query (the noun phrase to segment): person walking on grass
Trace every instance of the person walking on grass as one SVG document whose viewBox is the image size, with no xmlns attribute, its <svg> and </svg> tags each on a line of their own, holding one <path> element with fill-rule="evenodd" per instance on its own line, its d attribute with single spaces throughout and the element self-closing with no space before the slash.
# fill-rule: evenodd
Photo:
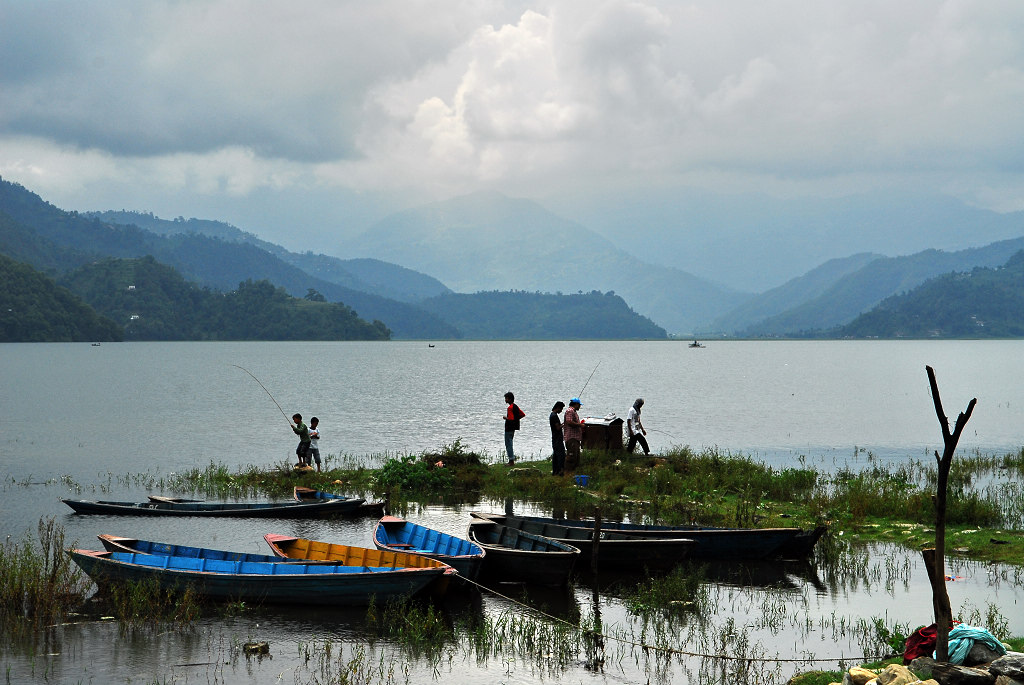
<svg viewBox="0 0 1024 685">
<path fill-rule="evenodd" d="M 640 420 L 641 409 L 645 401 L 641 398 L 637 398 L 628 412 L 626 424 L 629 438 L 626 451 L 631 454 L 638 442 L 643 449 L 645 456 L 650 454 L 650 450 L 645 437 L 647 433 Z"/>
<path fill-rule="evenodd" d="M 507 392 L 504 396 L 507 405 L 504 428 L 504 434 L 505 444 L 509 467 L 515 464 L 515 458 L 513 444 L 515 434 L 520 428 L 520 420 L 525 417 L 525 413 L 515 404 L 515 398 L 513 392 Z"/>
</svg>

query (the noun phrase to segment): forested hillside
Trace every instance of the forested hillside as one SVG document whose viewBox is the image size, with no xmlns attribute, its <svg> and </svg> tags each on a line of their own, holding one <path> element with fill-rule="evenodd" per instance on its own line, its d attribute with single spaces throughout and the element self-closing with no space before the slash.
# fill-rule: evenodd
<svg viewBox="0 0 1024 685">
<path fill-rule="evenodd" d="M 95 309 L 123 325 L 125 340 L 386 340 L 391 332 L 379 321 L 369 323 L 359 318 L 351 308 L 339 303 L 324 302 L 312 291 L 309 299 L 292 298 L 282 289 L 266 281 L 244 281 L 233 291 L 222 293 L 188 283 L 173 269 L 157 262 L 151 256 L 139 259 L 107 259 L 84 267 L 68 275 L 62 282 L 83 296 Z"/>
<path fill-rule="evenodd" d="M 456 325 L 468 339 L 662 339 L 668 337 L 665 330 L 632 310 L 623 299 L 612 292 L 603 294 L 597 291 L 584 294 L 562 295 L 506 291 L 493 291 L 470 294 L 452 294 L 440 296 L 424 301 L 423 306 Z"/>
<path fill-rule="evenodd" d="M 122 331 L 114 321 L 99 315 L 88 305 L 66 288 L 58 286 L 49 278 L 28 265 L 0 255 L 0 342 L 46 342 L 117 341 L 122 339 Z"/>
<path fill-rule="evenodd" d="M 910 292 L 886 299 L 876 308 L 835 331 L 838 336 L 846 337 L 979 338 L 1024 336 L 1024 250 L 1014 255 L 1004 266 L 995 268 L 976 268 L 969 272 L 948 274 L 932 279 Z"/>
</svg>

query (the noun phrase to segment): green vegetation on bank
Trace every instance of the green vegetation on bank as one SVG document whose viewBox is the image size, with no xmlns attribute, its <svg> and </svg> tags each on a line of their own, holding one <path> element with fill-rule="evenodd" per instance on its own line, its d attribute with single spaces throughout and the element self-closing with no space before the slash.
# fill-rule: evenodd
<svg viewBox="0 0 1024 685">
<path fill-rule="evenodd" d="M 63 478 L 60 485 L 77 492 L 132 486 L 164 494 L 220 498 L 289 497 L 295 485 L 373 498 L 389 497 L 393 509 L 413 515 L 418 505 L 481 503 L 501 510 L 509 498 L 578 516 L 601 515 L 665 523 L 698 522 L 752 527 L 830 525 L 815 552 L 815 572 L 828 582 L 889 585 L 907 581 L 910 567 L 871 558 L 858 541 L 890 540 L 913 550 L 932 544 L 934 464 L 912 460 L 884 467 L 859 450 L 853 457 L 865 467 L 824 473 L 802 464 L 776 469 L 745 456 L 683 447 L 649 457 L 586 451 L 579 472 L 590 476 L 585 488 L 569 477 L 553 477 L 547 460 L 520 463 L 511 468 L 472 451 L 457 439 L 419 455 L 327 456 L 323 473 L 298 473 L 286 462 L 270 468 L 252 465 L 237 470 L 217 463 L 169 475 L 146 473 L 109 475 L 109 481 L 85 485 Z M 372 607 L 365 617 L 370 644 L 359 643 L 343 659 L 340 645 L 304 643 L 306 661 L 327 673 L 340 666 L 372 670 L 377 639 L 401 650 L 402 658 L 437 665 L 453 658 L 536 658 L 556 673 L 574 663 L 595 664 L 639 657 L 636 648 L 656 660 L 676 652 L 710 655 L 697 668 L 729 670 L 727 682 L 779 682 L 780 664 L 751 634 L 756 629 L 826 631 L 856 644 L 865 657 L 885 657 L 897 651 L 919 615 L 865 619 L 789 616 L 771 590 L 751 593 L 756 621 L 746 626 L 716 615 L 729 589 L 709 582 L 710 567 L 687 565 L 668 573 L 607 580 L 601 592 L 621 603 L 632 619 L 603 625 L 599 613 L 581 604 L 560 616 L 508 608 L 497 613 L 461 612 L 454 614 L 420 603 Z M 1012 564 L 995 572 L 1018 585 L 1024 568 L 1024 478 L 1024 452 L 1000 456 L 962 455 L 954 459 L 950 482 L 948 554 Z M 152 588 L 130 584 L 105 593 L 103 610 L 117 618 L 122 632 L 156 627 L 145 608 L 154 605 L 171 629 L 189 628 L 200 609 L 193 598 L 152 593 Z M 55 550 L 64 546 L 52 524 L 40 528 L 39 542 L 9 543 L 0 556 L 0 587 L 14 587 L 11 578 L 22 578 L 20 589 L 54 576 Z M 975 607 L 965 602 L 957 616 L 1020 648 L 1022 639 L 1006 635 L 1009 624 L 997 606 Z M 62 579 L 49 594 L 58 599 L 27 613 L 56 621 L 83 596 L 80 575 L 76 586 Z M 794 682 L 810 685 L 840 681 L 842 672 L 819 671 L 800 675 Z M 6 614 L 0 628 L 27 627 L 20 609 Z M 10 560 L 25 557 L 32 563 L 13 564 Z"/>
<path fill-rule="evenodd" d="M 867 455 L 864 469 L 824 473 L 806 466 L 775 468 L 745 456 L 708 449 L 697 452 L 685 446 L 652 456 L 587 451 L 578 472 L 589 475 L 588 487 L 577 486 L 571 477 L 552 477 L 549 461 L 519 462 L 515 468 L 488 463 L 488 457 L 468 450 L 459 438 L 449 443 L 417 455 L 382 454 L 360 459 L 329 455 L 323 473 L 296 474 L 287 463 L 269 469 L 253 465 L 237 472 L 220 463 L 161 477 L 139 473 L 131 483 L 169 494 L 197 494 L 208 498 L 289 497 L 295 484 L 373 498 L 388 497 L 396 508 L 421 504 L 456 505 L 489 501 L 499 508 L 508 498 L 566 512 L 568 516 L 588 517 L 600 510 L 603 517 L 672 524 L 699 522 L 708 525 L 752 527 L 829 525 L 831 536 L 874 541 L 891 541 L 919 549 L 933 543 L 935 462 L 911 460 L 898 464 L 879 466 Z M 963 455 L 953 459 L 947 508 L 947 552 L 973 558 L 1024 565 L 1024 449 L 1003 456 Z"/>
</svg>

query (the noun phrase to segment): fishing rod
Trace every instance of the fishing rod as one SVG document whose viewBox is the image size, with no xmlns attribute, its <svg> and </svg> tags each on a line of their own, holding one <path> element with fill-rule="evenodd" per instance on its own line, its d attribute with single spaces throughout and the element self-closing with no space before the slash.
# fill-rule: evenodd
<svg viewBox="0 0 1024 685">
<path fill-rule="evenodd" d="M 588 378 L 585 384 L 577 396 L 577 398 L 582 398 L 583 393 L 600 364 L 601 360 L 600 359 L 592 372 Z"/>
<path fill-rule="evenodd" d="M 286 419 L 290 427 L 292 426 L 292 422 L 289 418 L 286 413 L 270 392 L 258 378 L 247 369 L 241 366 L 234 364 L 231 365 L 242 370 L 255 380 L 260 386 L 267 393 Z"/>
</svg>

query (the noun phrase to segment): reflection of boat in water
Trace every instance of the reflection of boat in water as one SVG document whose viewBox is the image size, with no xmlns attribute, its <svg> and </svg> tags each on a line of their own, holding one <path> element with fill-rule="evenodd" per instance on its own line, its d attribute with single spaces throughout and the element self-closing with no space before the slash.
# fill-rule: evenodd
<svg viewBox="0 0 1024 685">
<path fill-rule="evenodd" d="M 693 342 L 689 344 L 690 349 L 691 348 L 703 348 L 706 346 L 696 340 L 693 341 Z"/>
</svg>

